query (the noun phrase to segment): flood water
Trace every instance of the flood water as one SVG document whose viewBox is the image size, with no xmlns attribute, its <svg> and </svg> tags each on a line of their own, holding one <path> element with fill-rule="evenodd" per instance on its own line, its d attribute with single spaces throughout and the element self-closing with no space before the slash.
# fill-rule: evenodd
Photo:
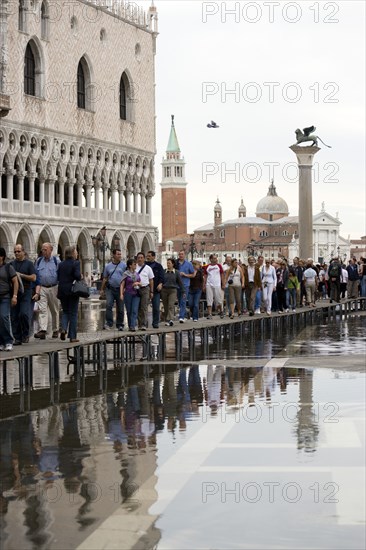
<svg viewBox="0 0 366 550">
<path fill-rule="evenodd" d="M 2 395 L 0 499 L 1 548 L 5 550 L 31 549 L 112 548 L 160 549 L 295 548 L 360 549 L 365 547 L 365 349 L 366 317 L 359 316 L 344 320 L 336 319 L 328 324 L 306 327 L 291 334 L 273 334 L 271 338 L 255 337 L 254 341 L 236 340 L 231 347 L 211 345 L 208 357 L 179 367 L 173 363 L 125 366 L 110 364 L 106 380 L 101 384 L 99 374 L 90 369 L 79 392 L 75 393 L 75 381 L 65 362 L 61 367 L 60 384 L 51 404 L 46 375 L 36 374 L 27 412 L 19 414 L 19 395 L 16 376 L 8 382 L 7 395 Z"/>
</svg>

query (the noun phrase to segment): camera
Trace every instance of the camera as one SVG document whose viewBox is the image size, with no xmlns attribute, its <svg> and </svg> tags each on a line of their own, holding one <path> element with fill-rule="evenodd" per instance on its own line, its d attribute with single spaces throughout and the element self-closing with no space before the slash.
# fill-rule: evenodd
<svg viewBox="0 0 366 550">
<path fill-rule="evenodd" d="M 228 283 L 229 285 L 233 284 L 233 279 L 231 278 L 228 279 Z"/>
</svg>

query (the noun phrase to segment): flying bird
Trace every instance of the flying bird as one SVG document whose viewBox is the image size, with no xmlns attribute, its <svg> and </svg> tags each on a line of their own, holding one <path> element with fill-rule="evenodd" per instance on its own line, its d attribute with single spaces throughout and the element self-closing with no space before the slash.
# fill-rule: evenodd
<svg viewBox="0 0 366 550">
<path fill-rule="evenodd" d="M 211 123 L 208 123 L 207 126 L 209 128 L 219 128 L 219 126 L 215 123 L 217 122 L 211 121 Z"/>
</svg>

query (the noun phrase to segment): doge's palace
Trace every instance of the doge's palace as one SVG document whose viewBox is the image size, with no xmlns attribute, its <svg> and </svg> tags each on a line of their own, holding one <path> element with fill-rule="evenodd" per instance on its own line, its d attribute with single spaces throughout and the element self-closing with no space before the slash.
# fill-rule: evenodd
<svg viewBox="0 0 366 550">
<path fill-rule="evenodd" d="M 0 11 L 1 56 L 0 61 L 0 158 L 1 184 L 0 243 L 12 258 L 14 243 L 22 243 L 30 257 L 35 258 L 43 242 L 50 241 L 61 258 L 66 245 L 77 244 L 84 271 L 90 272 L 110 247 L 120 246 L 124 255 L 131 256 L 141 249 L 145 251 L 155 246 L 156 229 L 151 222 L 151 201 L 155 192 L 154 173 L 155 138 L 155 78 L 154 65 L 158 27 L 157 13 L 153 4 L 146 13 L 134 3 L 117 0 L 75 0 L 71 2 L 58 2 L 43 0 L 2 0 Z M 106 235 L 99 233 L 106 226 Z"/>
</svg>

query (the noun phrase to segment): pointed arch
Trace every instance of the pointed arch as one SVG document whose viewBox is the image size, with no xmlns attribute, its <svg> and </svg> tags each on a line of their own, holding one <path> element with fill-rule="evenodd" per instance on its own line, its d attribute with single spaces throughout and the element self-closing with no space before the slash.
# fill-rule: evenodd
<svg viewBox="0 0 366 550">
<path fill-rule="evenodd" d="M 137 253 L 139 250 L 139 244 L 137 236 L 135 232 L 132 232 L 129 236 L 127 240 L 126 249 L 126 257 L 127 259 L 135 257 Z"/>
<path fill-rule="evenodd" d="M 51 253 L 55 254 L 56 242 L 55 236 L 51 227 L 47 224 L 45 224 L 42 228 L 39 234 L 37 242 L 37 256 L 40 253 L 43 243 L 48 242 L 53 246 L 53 252 Z"/>
<path fill-rule="evenodd" d="M 42 46 L 38 38 L 34 36 L 28 42 L 25 49 L 24 58 L 24 92 L 25 94 L 37 97 L 42 97 L 42 91 L 43 91 L 45 67 Z"/>
<path fill-rule="evenodd" d="M 0 238 L 1 246 L 5 249 L 7 257 L 11 254 L 11 250 L 13 245 L 13 239 L 11 230 L 7 222 L 3 222 L 1 223 L 0 224 Z"/>
<path fill-rule="evenodd" d="M 127 68 L 122 74 L 120 79 L 119 92 L 119 111 L 120 119 L 123 120 L 132 122 L 134 117 L 133 109 L 134 95 L 134 88 L 131 76 Z"/>
<path fill-rule="evenodd" d="M 15 244 L 21 244 L 26 252 L 27 252 L 30 259 L 36 258 L 36 246 L 33 233 L 28 223 L 24 223 L 20 228 L 17 236 L 15 240 Z"/>
<path fill-rule="evenodd" d="M 78 64 L 77 71 L 77 108 L 83 109 L 91 111 L 92 110 L 93 96 L 93 80 L 92 69 L 90 61 L 87 55 L 85 53 L 80 59 Z"/>
</svg>

